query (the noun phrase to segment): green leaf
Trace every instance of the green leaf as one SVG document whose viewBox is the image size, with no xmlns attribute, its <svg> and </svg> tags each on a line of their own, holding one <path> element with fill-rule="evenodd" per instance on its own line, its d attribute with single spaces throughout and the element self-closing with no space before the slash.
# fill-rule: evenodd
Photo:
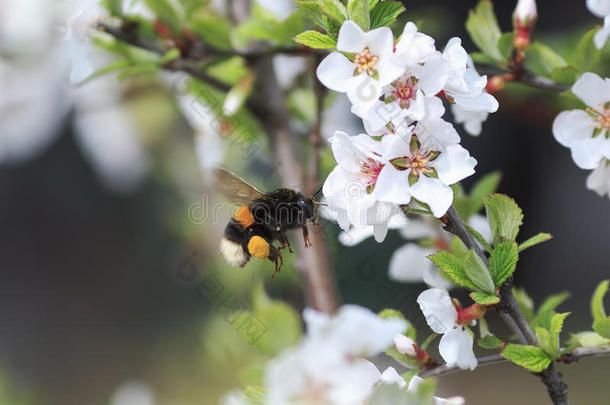
<svg viewBox="0 0 610 405">
<path fill-rule="evenodd" d="M 584 331 L 571 335 L 569 342 L 572 344 L 577 344 L 583 347 L 593 347 L 604 346 L 610 344 L 610 338 L 605 338 L 601 336 L 597 333 L 592 331 Z"/>
<path fill-rule="evenodd" d="M 179 49 L 177 48 L 173 48 L 169 50 L 163 56 L 160 61 L 160 64 L 165 64 L 170 62 L 180 57 L 181 54 Z"/>
<path fill-rule="evenodd" d="M 555 343 L 549 331 L 545 329 L 540 327 L 536 327 L 535 330 L 536 337 L 538 341 L 539 346 L 543 349 L 546 354 L 550 356 L 553 360 L 557 359 L 559 354 Z"/>
<path fill-rule="evenodd" d="M 266 392 L 264 387 L 260 386 L 251 385 L 247 385 L 244 389 L 244 396 L 253 403 L 259 404 L 263 404 L 265 399 Z"/>
<path fill-rule="evenodd" d="M 552 359 L 540 348 L 535 346 L 514 344 L 508 344 L 500 354 L 505 358 L 520 366 L 525 368 L 532 372 L 539 373 L 545 370 L 552 363 Z"/>
<path fill-rule="evenodd" d="M 521 243 L 518 247 L 518 251 L 520 252 L 528 248 L 547 241 L 553 238 L 554 237 L 550 234 L 546 233 L 540 233 L 536 235 Z"/>
<path fill-rule="evenodd" d="M 483 305 L 492 305 L 496 304 L 500 302 L 500 298 L 499 297 L 495 295 L 482 292 L 471 292 L 470 297 L 476 302 Z"/>
<path fill-rule="evenodd" d="M 478 340 L 478 345 L 483 348 L 486 349 L 495 349 L 501 347 L 503 343 L 500 339 L 495 336 L 491 335 L 490 335 Z"/>
<path fill-rule="evenodd" d="M 513 44 L 516 34 L 515 32 L 511 32 L 507 33 L 503 33 L 498 41 L 498 49 L 501 55 L 503 56 L 504 60 L 508 61 L 512 57 L 512 53 L 514 48 Z"/>
<path fill-rule="evenodd" d="M 562 57 L 549 47 L 541 43 L 535 42 L 530 45 L 530 46 L 526 52 L 526 56 L 525 60 L 527 67 L 531 69 L 535 73 L 547 77 L 551 77 L 553 70 L 567 66 L 567 62 Z"/>
<path fill-rule="evenodd" d="M 261 282 L 255 289 L 253 295 L 253 311 L 242 316 L 239 322 L 236 322 L 236 328 L 239 334 L 247 341 L 253 344 L 254 347 L 265 354 L 276 355 L 281 351 L 297 343 L 301 336 L 301 321 L 299 316 L 292 307 L 281 301 L 270 299 L 265 292 Z"/>
<path fill-rule="evenodd" d="M 601 319 L 599 319 L 594 321 L 593 325 L 592 325 L 594 330 L 602 337 L 610 339 L 610 317 L 607 318 Z"/>
<path fill-rule="evenodd" d="M 523 214 L 521 209 L 512 198 L 502 194 L 491 194 L 484 198 L 484 204 L 486 208 L 487 217 L 493 234 L 495 242 L 502 239 L 512 241 L 516 239 L 523 220 Z"/>
<path fill-rule="evenodd" d="M 466 28 L 475 44 L 488 56 L 497 61 L 501 61 L 504 59 L 498 47 L 498 42 L 501 36 L 501 32 L 496 19 L 491 1 L 487 0 L 480 1 L 475 10 L 470 11 L 466 24 Z"/>
<path fill-rule="evenodd" d="M 610 317 L 607 318 L 603 303 L 604 297 L 609 287 L 609 280 L 605 280 L 598 285 L 593 295 L 591 302 L 591 311 L 594 319 L 593 328 L 598 334 L 605 338 L 610 338 Z"/>
<path fill-rule="evenodd" d="M 527 320 L 530 321 L 534 318 L 534 304 L 531 298 L 524 289 L 518 288 L 513 289 L 513 294 L 516 300 L 521 311 L 524 315 Z"/>
<path fill-rule="evenodd" d="M 332 49 L 336 47 L 336 41 L 331 37 L 327 35 L 321 33 L 317 31 L 310 30 L 301 33 L 294 38 L 294 41 L 314 49 Z"/>
<path fill-rule="evenodd" d="M 227 50 L 232 48 L 231 33 L 233 27 L 229 20 L 217 14 L 205 13 L 200 13 L 203 15 L 198 15 L 196 20 L 191 22 L 191 29 L 197 34 L 208 44 L 215 48 Z"/>
<path fill-rule="evenodd" d="M 324 25 L 323 15 L 320 2 L 317 0 L 298 0 L 294 2 L 301 14 L 313 22 L 316 27 L 323 27 Z"/>
<path fill-rule="evenodd" d="M 96 71 L 90 75 L 82 81 L 78 83 L 79 86 L 89 82 L 94 79 L 116 71 L 121 70 L 128 68 L 134 64 L 128 60 L 122 59 L 114 62 Z"/>
<path fill-rule="evenodd" d="M 473 249 L 470 249 L 469 251 L 462 259 L 463 268 L 468 277 L 477 287 L 477 289 L 492 295 L 495 293 L 495 287 L 489 271 L 480 257 L 475 253 Z"/>
<path fill-rule="evenodd" d="M 591 309 L 592 317 L 596 320 L 606 318 L 606 314 L 603 303 L 604 297 L 608 290 L 610 282 L 610 280 L 604 280 L 597 286 L 594 292 L 591 302 Z"/>
<path fill-rule="evenodd" d="M 545 312 L 539 312 L 532 321 L 532 326 L 534 327 L 538 326 L 548 330 L 551 331 L 552 319 L 556 314 L 554 311 L 547 311 Z"/>
<path fill-rule="evenodd" d="M 369 5 L 368 0 L 349 0 L 347 6 L 351 19 L 362 28 L 367 31 L 370 27 L 370 20 Z"/>
<path fill-rule="evenodd" d="M 117 79 L 121 82 L 128 78 L 135 76 L 139 76 L 148 74 L 152 74 L 158 72 L 159 68 L 157 62 L 151 62 L 149 63 L 144 63 L 132 66 L 127 68 L 117 75 Z"/>
<path fill-rule="evenodd" d="M 492 251 L 489 261 L 489 269 L 495 286 L 500 286 L 512 275 L 516 267 L 516 264 L 518 260 L 518 251 L 516 242 L 510 241 L 506 241 L 496 245 Z"/>
<path fill-rule="evenodd" d="M 483 247 L 489 252 L 491 252 L 492 248 L 482 235 L 476 230 L 467 224 L 466 227 L 470 234 L 474 236 Z"/>
<path fill-rule="evenodd" d="M 543 302 L 538 309 L 538 313 L 541 313 L 555 310 L 557 307 L 571 296 L 571 293 L 566 291 L 552 295 L 546 298 Z"/>
<path fill-rule="evenodd" d="M 480 180 L 475 183 L 470 192 L 468 197 L 469 201 L 469 209 L 465 216 L 467 218 L 479 212 L 484 204 L 484 198 L 490 194 L 495 192 L 501 180 L 501 172 L 491 172 L 482 177 Z"/>
<path fill-rule="evenodd" d="M 338 0 L 322 0 L 321 6 L 323 11 L 330 17 L 339 23 L 341 23 L 348 18 L 348 12 L 344 5 Z"/>
<path fill-rule="evenodd" d="M 385 0 L 387 1 L 380 2 L 371 10 L 370 15 L 370 28 L 372 29 L 384 26 L 388 26 L 392 24 L 396 19 L 399 15 L 405 11 L 405 7 L 400 2 L 394 1 L 389 1 Z"/>
<path fill-rule="evenodd" d="M 102 0 L 101 5 L 107 9 L 111 15 L 118 17 L 121 17 L 123 14 L 123 0 Z"/>
<path fill-rule="evenodd" d="M 273 40 L 280 44 L 289 45 L 294 45 L 293 38 L 303 31 L 305 26 L 304 21 L 300 14 L 296 13 L 292 13 L 288 18 L 276 25 L 273 29 Z"/>
<path fill-rule="evenodd" d="M 454 255 L 446 251 L 442 251 L 442 250 L 428 257 L 432 262 L 444 272 L 454 283 L 474 290 L 478 289 L 477 285 L 472 282 L 469 278 L 463 267 L 461 259 Z"/>
<path fill-rule="evenodd" d="M 497 60 L 493 58 L 482 52 L 474 52 L 470 54 L 470 55 L 474 63 L 486 64 L 495 65 L 497 62 Z"/>
<path fill-rule="evenodd" d="M 570 85 L 574 83 L 577 79 L 579 75 L 579 70 L 572 66 L 563 66 L 565 67 L 556 68 L 552 70 L 551 74 L 551 78 L 557 82 L 564 84 Z"/>
<path fill-rule="evenodd" d="M 178 3 L 174 3 L 167 0 L 144 0 L 150 9 L 154 12 L 157 17 L 159 21 L 170 26 L 175 33 L 180 32 L 180 19 L 178 10 L 175 8 L 174 4 L 180 4 Z"/>
<path fill-rule="evenodd" d="M 559 339 L 561 331 L 562 331 L 565 318 L 570 315 L 570 311 L 565 313 L 561 313 L 554 315 L 551 321 L 551 329 L 550 331 L 553 338 L 557 343 L 557 349 L 559 349 Z"/>
<path fill-rule="evenodd" d="M 417 401 L 414 393 L 402 389 L 396 384 L 381 384 L 377 385 L 367 401 L 367 405 L 412 405 L 421 403 L 421 401 Z"/>
<path fill-rule="evenodd" d="M 595 46 L 593 38 L 596 33 L 599 29 L 599 26 L 587 32 L 578 43 L 574 55 L 574 64 L 583 72 L 591 71 L 596 66 L 600 59 L 602 52 Z"/>
</svg>

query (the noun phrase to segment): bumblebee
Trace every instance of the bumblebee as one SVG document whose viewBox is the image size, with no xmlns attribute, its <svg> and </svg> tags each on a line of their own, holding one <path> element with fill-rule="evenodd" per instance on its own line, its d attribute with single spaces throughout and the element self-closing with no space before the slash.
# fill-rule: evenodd
<svg viewBox="0 0 610 405">
<path fill-rule="evenodd" d="M 310 197 L 291 189 L 282 188 L 266 193 L 261 192 L 234 174 L 226 170 L 217 168 L 214 172 L 216 187 L 229 201 L 240 205 L 226 227 L 220 246 L 221 252 L 229 264 L 238 267 L 244 267 L 249 261 L 252 256 L 261 259 L 267 259 L 275 264 L 274 278 L 283 265 L 281 250 L 287 248 L 292 253 L 292 249 L 285 233 L 288 230 L 301 228 L 303 233 L 306 248 L 312 246 L 308 235 L 307 220 L 317 224 L 317 208 L 320 204 Z M 277 247 L 273 245 L 275 241 L 281 244 Z"/>
</svg>

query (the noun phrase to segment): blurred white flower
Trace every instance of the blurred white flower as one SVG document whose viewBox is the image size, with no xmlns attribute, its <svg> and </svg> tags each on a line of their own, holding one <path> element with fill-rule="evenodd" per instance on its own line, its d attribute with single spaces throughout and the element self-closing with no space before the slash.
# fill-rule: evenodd
<svg viewBox="0 0 610 405">
<path fill-rule="evenodd" d="M 146 383 L 134 381 L 135 382 L 128 382 L 121 385 L 112 396 L 110 400 L 110 405 L 155 405 L 155 397 L 153 392 L 149 386 Z"/>
<path fill-rule="evenodd" d="M 317 68 L 317 77 L 329 89 L 347 94 L 353 105 L 364 111 L 371 107 L 382 94 L 382 87 L 388 85 L 403 73 L 403 65 L 393 52 L 394 48 L 394 38 L 390 27 L 383 27 L 364 32 L 354 21 L 348 20 L 343 23 L 338 34 L 337 47 L 338 52 L 333 52 L 324 59 Z M 349 59 L 340 52 L 355 53 L 353 60 Z"/>
<path fill-rule="evenodd" d="M 610 198 L 610 167 L 608 159 L 604 159 L 597 168 L 592 171 L 588 177 L 586 183 L 587 188 L 591 190 L 596 192 L 600 196 L 608 195 Z"/>
<path fill-rule="evenodd" d="M 307 334 L 297 346 L 286 350 L 268 364 L 265 372 L 266 404 L 275 405 L 331 403 L 335 405 L 351 405 L 363 403 L 381 377 L 377 367 L 360 356 L 375 356 L 392 345 L 393 335 L 406 331 L 406 321 L 399 319 L 382 319 L 367 309 L 352 305 L 346 305 L 341 308 L 336 316 L 332 317 L 310 309 L 305 309 L 304 316 L 307 326 Z"/>
<path fill-rule="evenodd" d="M 415 342 L 407 336 L 400 334 L 396 334 L 394 337 L 394 343 L 396 348 L 398 352 L 406 356 L 414 356 L 417 352 L 415 348 Z"/>
<path fill-rule="evenodd" d="M 296 10 L 296 6 L 292 0 L 256 0 L 261 6 L 272 13 L 276 16 L 281 20 L 285 19 Z"/>
<path fill-rule="evenodd" d="M 75 3 L 75 11 L 68 20 L 66 33 L 64 39 L 66 41 L 72 61 L 72 68 L 70 76 L 70 80 L 74 83 L 80 82 L 95 72 L 96 67 L 92 60 L 92 53 L 94 49 L 90 39 L 93 24 L 107 14 L 104 8 L 100 6 L 99 0 L 83 0 Z"/>
<path fill-rule="evenodd" d="M 610 36 L 610 0 L 587 0 L 586 4 L 589 10 L 595 15 L 599 17 L 604 19 L 604 23 L 602 28 L 595 34 L 594 38 L 594 42 L 597 48 L 599 49 L 603 48 L 606 42 Z"/>
<path fill-rule="evenodd" d="M 603 79 L 594 73 L 584 73 L 572 87 L 572 92 L 582 100 L 588 107 L 584 110 L 573 110 L 561 112 L 554 120 L 552 129 L 556 140 L 562 145 L 571 149 L 572 157 L 577 166 L 583 169 L 594 169 L 598 167 L 603 158 L 610 159 L 610 140 L 608 136 L 610 132 L 610 78 Z"/>
<path fill-rule="evenodd" d="M 116 88 L 115 80 L 111 77 L 97 78 L 97 80 L 75 90 L 75 110 L 74 123 L 76 131 L 76 139 L 84 155 L 92 166 L 106 187 L 117 192 L 131 192 L 142 183 L 148 171 L 148 156 L 141 143 L 139 131 L 130 118 L 127 111 L 121 105 L 120 95 Z"/>
<path fill-rule="evenodd" d="M 421 293 L 418 297 L 417 301 L 425 317 L 428 324 L 433 331 L 442 335 L 439 345 L 439 352 L 449 367 L 456 365 L 462 369 L 469 369 L 473 370 L 477 365 L 477 360 L 473 351 L 473 338 L 468 331 L 463 328 L 458 322 L 458 313 L 452 300 L 446 290 L 436 288 L 432 288 Z"/>
</svg>

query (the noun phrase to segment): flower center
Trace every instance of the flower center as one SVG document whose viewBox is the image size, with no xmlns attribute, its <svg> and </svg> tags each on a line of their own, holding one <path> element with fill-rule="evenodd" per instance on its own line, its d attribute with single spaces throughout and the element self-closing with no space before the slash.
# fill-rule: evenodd
<svg viewBox="0 0 610 405">
<path fill-rule="evenodd" d="M 589 115 L 593 118 L 596 127 L 600 131 L 610 131 L 610 101 L 603 106 L 603 108 L 600 104 L 601 112 L 597 110 L 587 107 L 586 110 Z"/>
<path fill-rule="evenodd" d="M 371 192 L 373 188 L 377 181 L 379 175 L 384 165 L 382 163 L 371 158 L 367 158 L 366 161 L 361 162 L 361 166 L 360 173 L 363 178 L 365 186 L 367 187 L 367 192 Z"/>
<path fill-rule="evenodd" d="M 411 101 L 415 96 L 416 88 L 415 90 L 416 80 L 412 76 L 407 79 L 400 78 L 395 82 L 394 91 L 394 96 L 398 99 L 400 103 L 402 108 L 408 108 Z"/>
<path fill-rule="evenodd" d="M 355 55 L 354 62 L 356 66 L 356 70 L 357 74 L 365 73 L 370 76 L 372 76 L 376 73 L 376 69 L 377 63 L 379 59 L 377 56 L 371 54 L 369 49 L 365 48 L 360 54 Z"/>
</svg>

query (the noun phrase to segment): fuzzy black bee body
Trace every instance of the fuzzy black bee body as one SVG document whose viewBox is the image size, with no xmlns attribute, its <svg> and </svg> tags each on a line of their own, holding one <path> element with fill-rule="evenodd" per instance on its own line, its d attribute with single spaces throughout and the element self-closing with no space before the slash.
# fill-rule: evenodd
<svg viewBox="0 0 610 405">
<path fill-rule="evenodd" d="M 244 267 L 249 261 L 252 256 L 274 262 L 276 267 L 274 275 L 279 271 L 283 263 L 282 256 L 280 250 L 286 247 L 292 252 L 289 242 L 285 234 L 286 230 L 302 228 L 306 247 L 311 245 L 308 237 L 307 224 L 309 220 L 316 222 L 316 203 L 310 198 L 294 190 L 282 188 L 266 193 L 260 192 L 230 172 L 218 168 L 215 173 L 217 181 L 217 188 L 223 192 L 230 200 L 242 204 L 226 226 L 223 238 L 221 242 L 221 251 L 227 261 L 232 265 L 238 267 Z M 279 248 L 272 245 L 276 241 L 280 242 Z"/>
</svg>

